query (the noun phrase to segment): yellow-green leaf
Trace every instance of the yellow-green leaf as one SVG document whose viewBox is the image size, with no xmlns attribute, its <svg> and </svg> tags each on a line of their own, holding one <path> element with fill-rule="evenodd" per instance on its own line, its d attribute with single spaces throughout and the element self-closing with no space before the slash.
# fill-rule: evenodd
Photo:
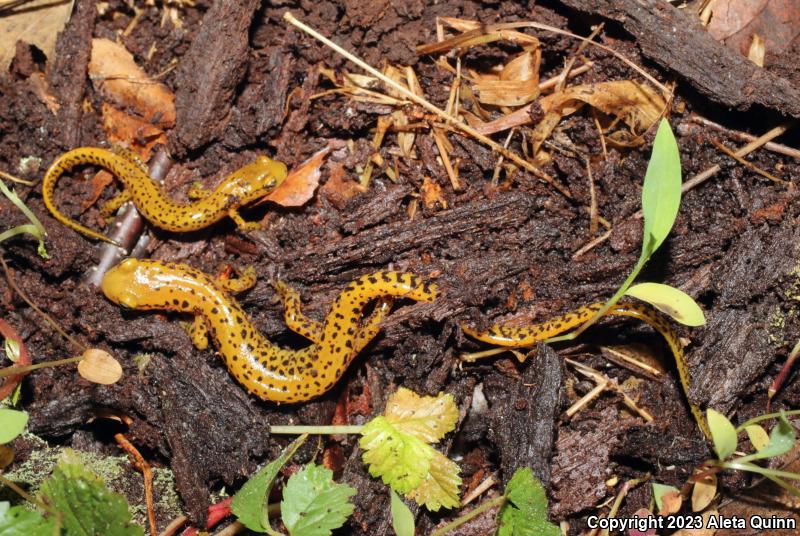
<svg viewBox="0 0 800 536">
<path fill-rule="evenodd" d="M 707 420 L 712 436 L 715 451 L 719 460 L 725 460 L 734 452 L 737 444 L 737 434 L 733 425 L 724 415 L 711 408 L 707 409 Z"/>
<path fill-rule="evenodd" d="M 359 444 L 364 451 L 363 460 L 368 466 L 370 474 L 374 477 L 380 477 L 383 482 L 399 493 L 405 494 L 416 488 L 422 483 L 429 471 L 431 461 L 436 451 L 417 437 L 399 429 L 382 416 L 375 418 L 364 426 Z"/>
<path fill-rule="evenodd" d="M 415 522 L 413 514 L 408 507 L 398 496 L 394 491 L 390 490 L 391 504 L 392 526 L 397 536 L 415 536 Z"/>
<path fill-rule="evenodd" d="M 420 485 L 406 494 L 407 498 L 412 499 L 429 510 L 435 512 L 442 508 L 454 508 L 459 506 L 460 502 L 459 494 L 461 483 L 459 475 L 460 470 L 457 464 L 449 459 L 438 451 L 433 451 L 433 457 L 430 464 L 430 470 Z"/>
<path fill-rule="evenodd" d="M 673 318 L 678 322 L 688 326 L 703 326 L 706 322 L 703 312 L 695 301 L 688 295 L 680 290 L 668 285 L 656 283 L 642 283 L 630 287 L 625 294 L 646 302 Z"/>
<path fill-rule="evenodd" d="M 399 429 L 416 437 L 428 443 L 438 442 L 449 432 L 455 429 L 459 414 L 458 410 L 452 395 L 440 393 L 437 397 L 421 396 L 408 389 L 401 388 L 389 397 L 384 415 L 388 421 Z"/>
<path fill-rule="evenodd" d="M 766 447 L 769 443 L 769 436 L 763 427 L 757 424 L 745 426 L 745 430 L 754 448 L 758 451 L 760 451 Z"/>
</svg>

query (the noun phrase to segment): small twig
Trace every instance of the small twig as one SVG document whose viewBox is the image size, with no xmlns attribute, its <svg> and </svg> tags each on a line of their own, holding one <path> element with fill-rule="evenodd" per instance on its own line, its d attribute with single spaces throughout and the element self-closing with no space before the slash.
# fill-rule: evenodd
<svg viewBox="0 0 800 536">
<path fill-rule="evenodd" d="M 590 235 L 594 236 L 598 230 L 598 204 L 595 187 L 593 176 L 591 169 L 591 164 L 588 158 L 584 158 L 587 172 L 587 177 L 589 185 L 590 197 L 590 204 L 589 208 L 590 216 L 590 223 L 589 227 Z"/>
<path fill-rule="evenodd" d="M 800 352 L 800 341 L 798 341 L 793 348 L 779 373 L 768 389 L 768 405 L 775 395 L 782 386 L 789 374 Z"/>
<path fill-rule="evenodd" d="M 752 163 L 739 156 L 733 151 L 717 140 L 712 138 L 710 140 L 713 145 L 718 149 L 752 171 L 774 182 L 785 185 L 790 183 L 789 182 L 781 179 L 763 170 Z"/>
<path fill-rule="evenodd" d="M 513 152 L 506 149 L 501 145 L 455 117 L 448 114 L 428 101 L 416 95 L 401 84 L 396 82 L 362 60 L 336 44 L 312 28 L 295 18 L 290 12 L 285 12 L 284 19 L 289 23 L 315 38 L 333 50 L 351 61 L 412 101 L 443 119 L 446 123 L 478 140 L 517 164 L 552 186 L 567 198 L 572 199 L 571 195 L 567 189 L 552 177 L 534 165 Z"/>
<path fill-rule="evenodd" d="M 431 533 L 430 536 L 443 536 L 452 530 L 462 525 L 489 510 L 500 507 L 505 503 L 507 499 L 504 494 L 493 499 L 484 501 L 483 503 L 468 513 L 457 518 Z"/>
<path fill-rule="evenodd" d="M 618 512 L 624 499 L 629 491 L 639 485 L 649 480 L 650 476 L 648 475 L 642 478 L 629 480 L 624 483 L 623 484 L 619 492 L 615 498 L 614 502 L 608 514 L 608 517 L 614 517 Z M 597 534 L 599 529 L 593 529 L 593 531 L 589 533 L 589 536 L 593 536 Z M 606 535 L 608 534 L 608 530 L 604 529 L 601 534 Z"/>
<path fill-rule="evenodd" d="M 693 113 L 689 115 L 688 120 L 696 124 L 711 128 L 744 142 L 749 142 L 757 139 L 757 136 L 740 131 L 731 129 L 696 114 Z M 768 142 L 762 146 L 764 149 L 800 160 L 800 150 L 775 142 Z M 680 133 L 682 125 L 679 125 L 678 130 Z"/>
<path fill-rule="evenodd" d="M 144 492 L 149 528 L 151 536 L 158 536 L 154 509 L 153 490 L 153 479 L 151 467 L 144 459 L 137 449 L 128 440 L 122 433 L 118 433 L 113 436 L 120 447 L 127 452 L 133 466 L 143 474 Z"/>
<path fill-rule="evenodd" d="M 486 478 L 467 495 L 462 499 L 461 504 L 461 508 L 467 505 L 493 486 L 497 483 L 496 475 L 492 473 Z"/>
<path fill-rule="evenodd" d="M 569 75 L 579 54 L 581 54 L 586 47 L 590 44 L 603 28 L 605 24 L 601 23 L 595 27 L 586 40 L 580 43 L 576 52 L 572 54 L 561 74 L 555 88 L 556 92 L 563 90 Z"/>
<path fill-rule="evenodd" d="M 29 181 L 21 179 L 17 177 L 2 171 L 0 171 L 0 177 L 4 178 L 10 181 L 28 186 L 33 186 L 36 184 L 32 181 Z"/>
<path fill-rule="evenodd" d="M 742 157 L 765 145 L 768 142 L 786 132 L 794 123 L 794 121 L 789 121 L 770 130 L 766 133 L 741 148 L 734 153 L 737 157 Z M 704 182 L 721 170 L 721 165 L 714 165 L 683 183 L 680 192 L 685 193 Z M 606 241 L 612 235 L 610 230 L 581 248 L 572 256 L 572 260 L 576 260 L 581 256 L 598 245 Z M 639 210 L 631 216 L 627 218 L 629 220 L 642 218 L 643 212 Z"/>
<path fill-rule="evenodd" d="M 4 258 L 0 255 L 0 263 L 2 266 L 6 276 L 9 286 L 36 312 L 54 329 L 66 339 L 83 351 L 85 351 L 88 347 L 78 341 L 62 329 L 61 326 L 46 313 L 30 300 L 26 294 L 21 290 L 12 277 L 8 266 Z"/>
</svg>

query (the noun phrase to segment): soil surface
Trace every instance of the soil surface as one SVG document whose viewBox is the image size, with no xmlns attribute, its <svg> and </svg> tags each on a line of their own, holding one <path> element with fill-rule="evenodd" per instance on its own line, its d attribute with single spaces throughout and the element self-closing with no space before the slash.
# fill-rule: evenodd
<svg viewBox="0 0 800 536">
<path fill-rule="evenodd" d="M 607 23 L 599 38 L 661 81 L 677 83 L 670 121 L 678 138 L 685 179 L 719 164 L 714 177 L 685 194 L 673 232 L 639 279 L 667 283 L 690 293 L 704 309 L 709 324 L 697 329 L 681 328 L 693 381 L 691 400 L 743 420 L 766 410 L 768 388 L 800 334 L 797 306 L 800 198 L 794 185 L 800 178 L 799 160 L 760 149 L 749 157 L 753 164 L 777 174 L 789 184 L 772 183 L 719 152 L 710 139 L 738 149 L 742 141 L 692 121 L 694 113 L 759 136 L 798 111 L 755 99 L 734 110 L 667 58 L 643 56 L 636 39 L 643 34 L 598 8 L 576 2 L 370 1 L 260 2 L 244 0 L 181 7 L 181 27 L 162 22 L 161 6 L 142 6 L 135 28 L 123 35 L 135 14 L 127 2 L 111 0 L 100 15 L 91 3 L 80 1 L 58 45 L 59 59 L 49 60 L 21 44 L 9 73 L 0 79 L 0 167 L 36 184 L 15 189 L 48 229 L 48 261 L 37 256 L 34 242 L 22 236 L 2 243 L 13 279 L 33 301 L 83 344 L 107 349 L 121 360 L 126 375 L 113 386 L 94 385 L 80 378 L 73 367 L 39 369 L 24 380 L 21 403 L 30 414 L 30 431 L 50 442 L 103 453 L 120 454 L 100 413 L 128 415 L 127 437 L 154 466 L 172 467 L 186 514 L 197 524 L 204 521 L 213 492 L 237 489 L 260 464 L 277 456 L 289 439 L 269 436 L 268 425 L 345 423 L 360 424 L 383 410 L 387 396 L 401 385 L 422 394 L 453 393 L 462 413 L 458 428 L 445 442 L 446 453 L 460 463 L 465 490 L 492 473 L 504 484 L 518 467 L 531 466 L 549 491 L 551 519 L 569 521 L 571 535 L 584 530 L 586 517 L 617 492 L 606 481 L 651 475 L 654 481 L 680 486 L 711 453 L 690 415 L 669 351 L 657 333 L 632 321 L 604 320 L 575 343 L 533 348 L 522 365 L 510 354 L 462 365 L 460 353 L 485 349 L 460 332 L 462 321 L 486 326 L 490 320 L 539 321 L 611 295 L 637 262 L 642 224 L 636 217 L 653 134 L 642 147 L 603 151 L 591 113 L 578 113 L 563 121 L 556 134 L 589 159 L 600 213 L 614 227 L 609 239 L 576 256 L 594 237 L 586 209 L 590 199 L 584 159 L 558 151 L 543 169 L 569 189 L 571 200 L 522 169 L 492 185 L 497 156 L 476 140 L 451 132 L 451 160 L 458 161 L 461 189 L 454 192 L 431 135 L 417 135 L 415 159 L 397 157 L 397 132 L 388 132 L 380 153 L 398 177 L 376 172 L 368 190 L 346 199 L 326 184 L 336 178 L 354 182 L 374 152 L 372 141 L 377 121 L 394 109 L 333 94 L 312 98 L 333 86 L 317 73 L 320 67 L 356 72 L 351 64 L 282 21 L 286 10 L 371 64 L 412 65 L 429 100 L 445 107 L 453 76 L 435 65 L 436 57 L 417 55 L 415 46 L 436 41 L 436 18 L 446 16 L 487 22 L 539 21 L 586 36 L 598 21 Z M 335 297 L 356 276 L 383 269 L 410 271 L 441 286 L 444 295 L 431 305 L 399 301 L 377 339 L 360 354 L 333 391 L 310 403 L 280 407 L 254 398 L 239 386 L 213 351 L 195 350 L 177 315 L 127 312 L 107 301 L 83 276 L 100 261 L 100 246 L 53 220 L 42 203 L 40 181 L 48 165 L 64 151 L 107 141 L 99 120 L 100 103 L 85 73 L 92 37 L 120 39 L 148 74 L 159 77 L 176 94 L 177 126 L 166 133 L 173 166 L 164 181 L 178 200 L 197 179 L 210 186 L 257 154 L 267 154 L 294 168 L 323 147 L 333 147 L 322 168 L 321 188 L 307 205 L 289 210 L 270 203 L 250 210 L 246 217 L 266 221 L 266 230 L 243 234 L 229 220 L 187 237 L 147 226 L 147 257 L 191 264 L 211 274 L 226 266 L 255 265 L 259 283 L 239 299 L 259 330 L 278 344 L 298 348 L 305 343 L 286 328 L 271 280 L 279 277 L 299 290 L 308 315 L 321 320 Z M 355 436 L 324 441 L 340 479 L 356 487 L 355 513 L 341 533 L 390 534 L 387 487 L 367 474 Z M 20 332 L 35 362 L 68 357 L 78 351 L 46 324 L 0 277 L 3 317 Z M 564 410 L 595 386 L 563 361 L 566 354 L 629 386 L 629 394 L 655 417 L 651 424 L 626 410 L 619 395 L 607 392 L 569 419 Z M 58 201 L 63 210 L 95 229 L 99 226 L 98 205 L 79 211 L 91 191 L 89 167 L 72 173 L 59 184 Z M 644 377 L 609 361 L 604 347 L 635 344 L 661 361 L 667 373 L 660 381 Z M 590 46 L 583 52 L 595 65 L 571 84 L 638 78 L 637 73 L 609 53 Z M 542 32 L 542 80 L 559 74 L 579 43 L 566 37 Z M 461 59 L 465 67 L 500 63 L 519 48 L 500 43 L 471 50 Z M 53 114 L 30 83 L 36 73 L 44 72 L 61 107 Z M 799 407 L 800 383 L 791 376 L 770 407 Z M 798 78 L 797 62 L 780 56 L 764 69 L 785 81 Z M 650 486 L 642 486 L 625 499 L 622 514 L 650 505 Z M 449 513 L 417 511 L 418 534 L 428 534 Z M 0 229 L 26 223 L 25 217 L 3 197 Z M 441 202 L 425 206 L 419 196 L 426 179 L 442 187 Z M 490 534 L 492 521 L 481 515 L 458 533 Z M 752 484 L 746 476 L 722 480 L 731 491 Z M 307 446 L 295 461 L 300 464 L 315 455 L 317 446 Z M 797 147 L 792 132 L 776 141 Z M 23 463 L 27 451 L 20 442 L 17 463 Z M 523 155 L 518 135 L 509 148 Z M 171 520 L 157 511 L 160 530 Z"/>
</svg>

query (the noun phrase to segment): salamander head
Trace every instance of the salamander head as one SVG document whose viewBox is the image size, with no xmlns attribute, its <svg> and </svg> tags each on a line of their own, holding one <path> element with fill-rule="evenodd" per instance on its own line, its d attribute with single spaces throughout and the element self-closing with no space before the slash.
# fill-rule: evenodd
<svg viewBox="0 0 800 536">
<path fill-rule="evenodd" d="M 288 174 L 287 168 L 285 164 L 262 155 L 257 157 L 255 161 L 239 169 L 228 177 L 222 187 L 228 195 L 233 196 L 239 200 L 239 204 L 243 205 L 261 198 L 267 195 L 282 183 Z"/>
<path fill-rule="evenodd" d="M 166 267 L 158 261 L 142 260 L 130 258 L 110 269 L 104 277 L 101 283 L 101 289 L 110 301 L 129 309 L 146 309 L 156 306 L 155 300 L 161 300 L 156 290 L 163 286 L 166 273 Z"/>
</svg>

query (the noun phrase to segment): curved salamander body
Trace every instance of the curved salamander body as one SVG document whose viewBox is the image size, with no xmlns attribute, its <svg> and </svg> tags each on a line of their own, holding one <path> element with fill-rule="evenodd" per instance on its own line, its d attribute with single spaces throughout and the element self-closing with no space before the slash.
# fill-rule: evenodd
<svg viewBox="0 0 800 536">
<path fill-rule="evenodd" d="M 259 224 L 245 222 L 237 212 L 240 207 L 267 195 L 284 180 L 287 174 L 286 165 L 261 155 L 253 162 L 228 175 L 213 192 L 197 189 L 190 192 L 190 196 L 198 199 L 190 203 L 184 204 L 173 201 L 161 185 L 151 178 L 142 164 L 131 158 L 103 149 L 86 147 L 72 150 L 56 159 L 46 173 L 43 182 L 43 197 L 45 205 L 55 218 L 76 231 L 93 238 L 111 242 L 107 237 L 84 226 L 60 212 L 54 202 L 54 194 L 57 181 L 65 172 L 78 165 L 89 164 L 104 168 L 116 176 L 123 184 L 124 191 L 109 202 L 103 213 L 112 212 L 127 200 L 132 200 L 143 217 L 162 229 L 177 232 L 188 232 L 204 228 L 229 215 L 241 229 L 250 230 Z"/>
<path fill-rule="evenodd" d="M 462 330 L 468 335 L 478 340 L 499 346 L 512 347 L 526 347 L 559 335 L 569 330 L 580 326 L 604 306 L 605 302 L 596 302 L 542 323 L 524 327 L 513 327 L 494 325 L 484 331 L 478 331 L 462 324 Z M 682 345 L 677 333 L 667 319 L 652 307 L 643 304 L 626 301 L 619 301 L 605 315 L 626 316 L 636 318 L 646 323 L 661 334 L 665 339 L 675 359 L 679 377 L 691 411 L 700 428 L 706 436 L 710 438 L 710 431 L 700 409 L 688 398 L 688 394 L 691 380 Z"/>
<path fill-rule="evenodd" d="M 312 399 L 328 391 L 342 375 L 354 357 L 378 331 L 378 325 L 388 309 L 382 305 L 361 325 L 364 307 L 370 300 L 389 296 L 410 298 L 419 301 L 433 301 L 438 293 L 435 285 L 422 282 L 415 274 L 396 272 L 381 272 L 361 277 L 342 291 L 322 324 L 306 318 L 297 310 L 290 314 L 288 309 L 298 307 L 286 299 L 297 295 L 283 284 L 279 291 L 287 303 L 287 319 L 291 316 L 294 323 L 289 327 L 316 342 L 309 347 L 295 351 L 283 349 L 273 344 L 256 330 L 239 304 L 228 295 L 222 283 L 187 265 L 147 260 L 128 259 L 108 272 L 102 281 L 102 289 L 110 300 L 131 309 L 150 310 L 171 310 L 195 315 L 193 337 L 196 345 L 203 349 L 206 333 L 210 333 L 228 369 L 246 389 L 260 398 L 280 403 L 295 403 Z"/>
</svg>

